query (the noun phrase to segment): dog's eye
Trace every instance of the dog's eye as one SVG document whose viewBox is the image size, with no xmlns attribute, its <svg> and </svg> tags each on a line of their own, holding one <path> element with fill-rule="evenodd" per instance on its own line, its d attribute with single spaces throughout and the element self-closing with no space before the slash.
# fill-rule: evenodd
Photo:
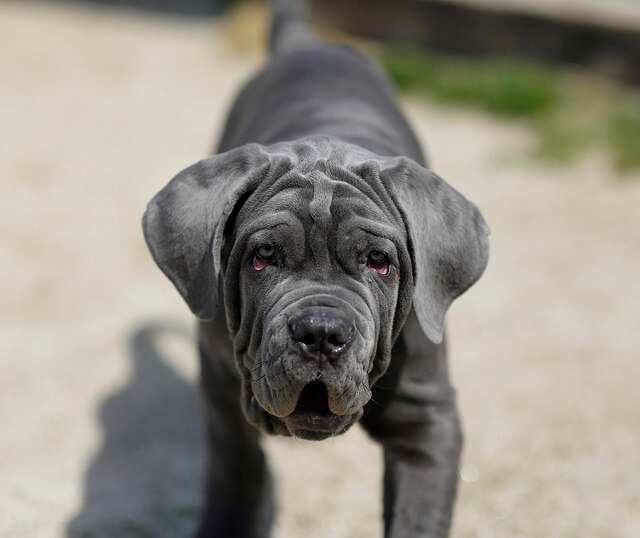
<svg viewBox="0 0 640 538">
<path fill-rule="evenodd" d="M 386 254 L 380 251 L 373 250 L 368 254 L 367 261 L 367 266 L 372 269 L 379 274 L 385 276 L 389 274 L 390 268 L 390 263 L 388 258 Z"/>
<path fill-rule="evenodd" d="M 276 260 L 276 251 L 274 247 L 270 245 L 262 245 L 255 250 L 252 259 L 252 266 L 255 271 L 261 271 L 267 267 L 275 264 Z"/>
</svg>

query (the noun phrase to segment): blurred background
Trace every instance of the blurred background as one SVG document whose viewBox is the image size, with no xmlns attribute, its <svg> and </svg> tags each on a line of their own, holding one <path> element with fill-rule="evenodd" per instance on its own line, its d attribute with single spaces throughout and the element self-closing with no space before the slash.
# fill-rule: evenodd
<svg viewBox="0 0 640 538">
<path fill-rule="evenodd" d="M 640 352 L 637 344 L 640 333 L 640 2 L 636 0 L 315 0 L 310 15 L 327 39 L 347 41 L 378 60 L 396 84 L 401 104 L 429 154 L 432 168 L 479 205 L 492 229 L 492 258 L 485 277 L 451 309 L 449 321 L 452 376 L 459 393 L 466 443 L 453 536 L 463 538 L 637 538 L 640 534 Z M 8 538 L 188 537 L 198 521 L 203 455 L 192 321 L 185 305 L 148 256 L 139 225 L 146 203 L 177 171 L 212 152 L 230 103 L 242 82 L 264 61 L 268 6 L 258 1 L 184 0 L 3 1 L 0 5 L 0 120 L 0 256 L 3 272 L 0 318 L 0 507 L 0 536 Z M 277 479 L 280 510 L 274 537 L 351 538 L 381 536 L 381 452 L 357 427 L 341 438 L 317 444 L 270 438 L 265 443 Z"/>
</svg>

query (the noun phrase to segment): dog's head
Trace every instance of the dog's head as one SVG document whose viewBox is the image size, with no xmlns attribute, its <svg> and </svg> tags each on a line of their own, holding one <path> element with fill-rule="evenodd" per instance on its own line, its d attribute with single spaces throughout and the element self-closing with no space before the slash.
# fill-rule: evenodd
<svg viewBox="0 0 640 538">
<path fill-rule="evenodd" d="M 243 382 L 243 406 L 248 419 L 265 429 L 317 440 L 346 430 L 359 418 L 371 395 L 371 388 L 388 367 L 392 345 L 413 306 L 425 334 L 437 344 L 442 339 L 445 314 L 451 302 L 481 277 L 488 259 L 487 226 L 476 207 L 434 174 L 409 159 L 381 157 L 356 147 L 323 136 L 268 147 L 250 144 L 200 162 L 179 173 L 150 203 L 143 219 L 145 237 L 155 261 L 179 291 L 197 317 L 208 320 L 224 313 Z"/>
</svg>

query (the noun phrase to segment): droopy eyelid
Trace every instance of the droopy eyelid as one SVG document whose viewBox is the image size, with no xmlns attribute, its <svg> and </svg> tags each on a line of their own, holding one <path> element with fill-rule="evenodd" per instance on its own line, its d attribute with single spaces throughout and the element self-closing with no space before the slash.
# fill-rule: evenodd
<svg viewBox="0 0 640 538">
<path fill-rule="evenodd" d="M 361 256 L 368 257 L 371 252 L 379 252 L 387 258 L 389 262 L 395 266 L 399 266 L 399 259 L 395 243 L 387 237 L 383 237 L 368 233 L 365 236 L 366 247 L 358 254 Z"/>
<path fill-rule="evenodd" d="M 274 256 L 282 263 L 294 264 L 299 263 L 304 255 L 305 243 L 305 237 L 302 229 L 293 222 L 280 222 L 277 226 L 259 229 L 255 230 L 239 239 L 244 241 L 243 250 L 245 258 L 249 258 L 254 255 L 257 249 L 263 246 L 270 246 L 274 248 L 275 252 Z"/>
</svg>

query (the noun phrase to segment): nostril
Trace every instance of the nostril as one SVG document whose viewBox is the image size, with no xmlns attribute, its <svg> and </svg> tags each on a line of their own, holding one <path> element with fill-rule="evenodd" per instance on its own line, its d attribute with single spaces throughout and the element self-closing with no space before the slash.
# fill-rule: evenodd
<svg viewBox="0 0 640 538">
<path fill-rule="evenodd" d="M 330 345 L 337 348 L 345 344 L 347 339 L 342 336 L 344 335 L 336 334 L 332 334 L 328 337 L 327 341 Z"/>
<path fill-rule="evenodd" d="M 291 336 L 294 341 L 311 351 L 315 350 L 319 343 L 320 336 L 321 336 L 315 328 L 304 323 L 299 322 L 291 326 Z"/>
<path fill-rule="evenodd" d="M 327 352 L 330 353 L 335 354 L 343 352 L 350 344 L 353 336 L 353 326 L 350 326 L 345 323 L 341 323 L 336 325 L 333 329 L 327 336 L 324 346 Z"/>
<path fill-rule="evenodd" d="M 316 340 L 316 338 L 314 334 L 310 333 L 305 333 L 299 341 L 298 339 L 299 342 L 307 346 L 311 346 L 315 344 Z"/>
</svg>

